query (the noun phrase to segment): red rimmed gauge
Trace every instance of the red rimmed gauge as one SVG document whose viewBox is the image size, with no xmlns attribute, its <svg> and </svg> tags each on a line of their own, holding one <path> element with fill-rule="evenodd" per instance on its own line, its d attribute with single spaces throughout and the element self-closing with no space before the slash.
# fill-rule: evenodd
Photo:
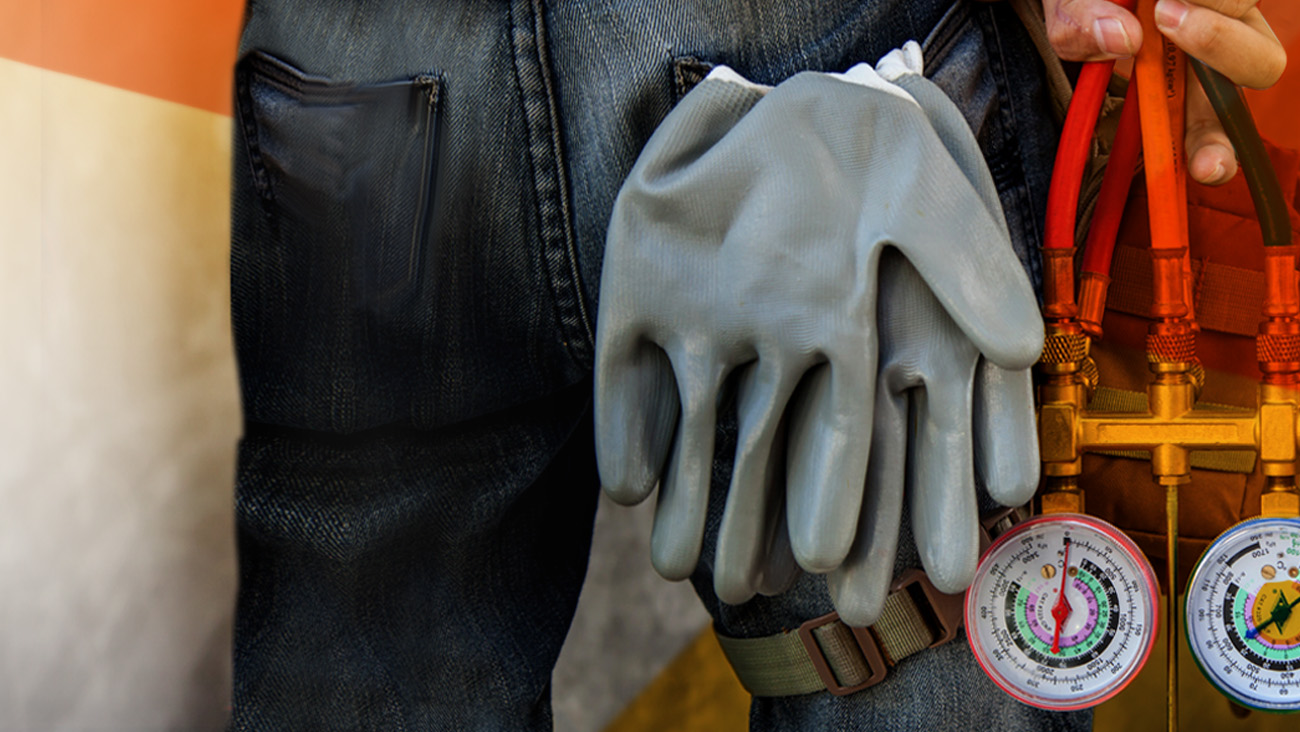
<svg viewBox="0 0 1300 732">
<path fill-rule="evenodd" d="M 984 553 L 966 598 L 965 620 L 970 645 L 984 672 L 1002 689 L 1025 704 L 1062 712 L 1094 706 L 1118 693 L 1142 668 L 1154 643 L 1157 629 L 1158 588 L 1153 570 L 1136 545 L 1116 527 L 1093 517 L 1075 514 L 1057 514 L 1029 519 L 1003 535 Z"/>
</svg>

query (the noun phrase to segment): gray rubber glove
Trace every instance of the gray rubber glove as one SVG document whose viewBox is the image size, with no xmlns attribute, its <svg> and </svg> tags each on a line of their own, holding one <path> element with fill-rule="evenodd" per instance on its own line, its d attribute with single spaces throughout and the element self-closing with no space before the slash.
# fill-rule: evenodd
<svg viewBox="0 0 1300 732">
<path fill-rule="evenodd" d="M 836 611 L 851 625 L 869 625 L 878 618 L 891 582 L 904 492 L 908 496 L 916 545 L 929 578 L 941 592 L 960 592 L 970 584 L 978 557 L 978 512 L 975 489 L 975 470 L 995 501 L 1010 506 L 1027 502 L 1037 486 L 1039 469 L 1030 368 L 1007 370 L 983 358 L 907 260 L 892 251 L 882 258 L 878 318 L 881 360 L 877 379 L 875 421 L 864 508 L 849 558 L 827 578 Z M 972 133 L 957 108 L 937 86 L 921 76 L 921 48 L 911 43 L 883 58 L 877 68 L 884 78 L 902 88 L 921 105 L 938 136 L 1004 235 L 1008 236 L 994 185 Z M 1036 314 L 1036 302 L 1008 300 L 1005 306 Z"/>
<path fill-rule="evenodd" d="M 596 394 L 597 453 L 602 482 L 613 499 L 633 504 L 661 485 L 652 542 L 652 561 L 670 580 L 688 577 L 698 558 L 705 521 L 719 390 L 728 377 L 737 380 L 739 435 L 731 486 L 718 536 L 714 586 L 723 602 L 738 603 L 770 585 L 763 568 L 780 552 L 782 507 L 791 549 L 800 567 L 820 573 L 838 568 L 855 543 L 870 454 L 877 373 L 877 292 L 882 254 L 892 248 L 907 260 L 966 342 L 1007 369 L 1025 369 L 1038 357 L 1042 335 L 1032 291 L 1006 239 L 1005 230 L 948 151 L 916 101 L 865 66 L 841 78 L 806 72 L 765 93 L 739 80 L 711 76 L 679 104 L 650 139 L 615 203 L 605 257 L 597 335 Z"/>
</svg>

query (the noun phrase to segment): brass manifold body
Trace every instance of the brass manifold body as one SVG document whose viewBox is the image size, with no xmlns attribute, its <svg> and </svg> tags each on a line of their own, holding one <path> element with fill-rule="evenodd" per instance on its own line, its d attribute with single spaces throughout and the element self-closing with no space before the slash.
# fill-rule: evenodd
<svg viewBox="0 0 1300 732">
<path fill-rule="evenodd" d="M 1300 512 L 1300 495 L 1295 491 L 1297 447 L 1300 442 L 1300 399 L 1290 379 L 1264 379 L 1259 388 L 1256 409 L 1210 408 L 1196 405 L 1204 373 L 1192 355 L 1192 334 L 1177 323 L 1156 323 L 1148 337 L 1149 363 L 1153 378 L 1147 386 L 1148 407 L 1146 413 L 1091 411 L 1086 404 L 1096 386 L 1097 370 L 1089 355 L 1089 338 L 1073 321 L 1047 322 L 1046 344 L 1040 364 L 1039 405 L 1039 439 L 1045 486 L 1041 497 L 1043 513 L 1083 512 L 1083 494 L 1078 485 L 1084 451 L 1149 450 L 1155 483 L 1169 487 L 1190 482 L 1190 452 L 1214 450 L 1256 450 L 1267 485 L 1261 500 L 1262 516 L 1295 515 Z M 1261 328 L 1261 353 L 1265 346 L 1267 324 Z"/>
</svg>

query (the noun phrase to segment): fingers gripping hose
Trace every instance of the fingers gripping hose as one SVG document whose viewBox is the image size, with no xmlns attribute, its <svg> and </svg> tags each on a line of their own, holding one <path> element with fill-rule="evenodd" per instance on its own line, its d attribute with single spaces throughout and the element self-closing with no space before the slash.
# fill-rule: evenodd
<svg viewBox="0 0 1300 732">
<path fill-rule="evenodd" d="M 1291 229 L 1288 208 L 1276 176 L 1240 90 L 1221 74 L 1198 60 L 1190 59 L 1191 66 L 1200 81 L 1238 156 L 1257 212 L 1266 249 L 1265 268 L 1266 281 L 1265 318 L 1257 338 L 1257 359 L 1267 382 L 1293 384 L 1300 380 L 1300 326 L 1295 319 L 1300 310 L 1300 295 L 1297 291 L 1296 270 L 1297 248 L 1291 244 Z"/>
</svg>

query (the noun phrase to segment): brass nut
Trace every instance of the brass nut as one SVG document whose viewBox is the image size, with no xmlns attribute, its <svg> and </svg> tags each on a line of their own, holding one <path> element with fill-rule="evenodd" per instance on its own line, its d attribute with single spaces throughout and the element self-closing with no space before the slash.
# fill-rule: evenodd
<svg viewBox="0 0 1300 732">
<path fill-rule="evenodd" d="M 1260 459 L 1265 462 L 1285 462 L 1290 463 L 1296 461 L 1296 436 L 1295 413 L 1292 403 L 1264 403 L 1259 406 L 1259 433 Z"/>
<path fill-rule="evenodd" d="M 1146 348 L 1149 361 L 1180 362 L 1192 362 L 1195 357 L 1195 339 L 1194 334 L 1189 332 L 1157 333 L 1149 333 L 1146 337 Z"/>
<path fill-rule="evenodd" d="M 1256 337 L 1257 360 L 1263 363 L 1279 363 L 1300 362 L 1300 334 L 1286 333 L 1273 334 L 1269 333 L 1260 333 Z"/>
<path fill-rule="evenodd" d="M 1087 398 L 1090 398 L 1095 392 L 1099 384 L 1100 378 L 1099 370 L 1094 359 L 1090 356 L 1086 356 L 1080 363 L 1079 369 L 1086 392 Z"/>
<path fill-rule="evenodd" d="M 1192 361 L 1188 370 L 1188 374 L 1193 385 L 1195 398 L 1199 399 L 1205 383 L 1206 377 L 1205 370 L 1198 357 Z"/>
<path fill-rule="evenodd" d="M 1300 493 L 1292 491 L 1265 492 L 1261 497 L 1261 515 L 1265 517 L 1295 517 L 1300 516 Z"/>
<path fill-rule="evenodd" d="M 1084 513 L 1084 494 L 1080 491 L 1052 491 L 1041 494 L 1040 502 L 1041 514 L 1074 513 Z"/>
</svg>

